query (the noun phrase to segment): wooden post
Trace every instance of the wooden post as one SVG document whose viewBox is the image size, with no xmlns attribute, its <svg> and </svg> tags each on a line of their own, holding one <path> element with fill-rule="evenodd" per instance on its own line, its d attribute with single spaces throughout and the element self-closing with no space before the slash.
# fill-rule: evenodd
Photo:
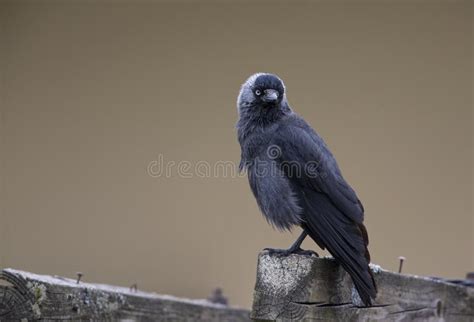
<svg viewBox="0 0 474 322">
<path fill-rule="evenodd" d="M 249 321 L 249 314 L 247 310 L 212 303 L 206 300 L 193 300 L 139 291 L 134 288 L 126 288 L 107 285 L 86 283 L 66 278 L 41 275 L 10 269 L 4 269 L 0 274 L 0 320 L 40 319 L 49 320 L 105 320 L 114 320 L 163 321 Z"/>
<path fill-rule="evenodd" d="M 318 258 L 314 256 L 302 255 L 279 256 L 261 252 L 258 261 L 257 274 L 251 318 L 255 320 L 286 321 L 302 320 L 307 321 L 319 320 L 326 321 L 461 321 L 474 321 L 474 288 L 450 283 L 436 279 L 395 273 L 384 270 L 375 265 L 371 265 L 378 289 L 378 294 L 373 307 L 368 308 L 360 307 L 360 300 L 347 273 L 331 258 Z"/>
</svg>

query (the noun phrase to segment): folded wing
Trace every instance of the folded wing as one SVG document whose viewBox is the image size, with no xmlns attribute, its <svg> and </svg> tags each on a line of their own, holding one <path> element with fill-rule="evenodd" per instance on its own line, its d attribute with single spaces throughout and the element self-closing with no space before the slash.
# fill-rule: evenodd
<svg viewBox="0 0 474 322">
<path fill-rule="evenodd" d="M 293 191 L 297 194 L 302 211 L 303 226 L 307 229 L 309 234 L 321 247 L 326 248 L 341 264 L 350 275 L 361 298 L 366 305 L 371 305 L 371 298 L 375 298 L 376 288 L 372 274 L 368 265 L 370 261 L 370 255 L 367 248 L 368 238 L 366 230 L 363 224 L 364 210 L 354 191 L 344 179 L 333 156 L 321 138 L 307 125 L 302 120 L 295 123 L 280 127 L 273 143 L 280 148 L 281 152 L 279 159 L 280 165 L 292 184 Z"/>
</svg>

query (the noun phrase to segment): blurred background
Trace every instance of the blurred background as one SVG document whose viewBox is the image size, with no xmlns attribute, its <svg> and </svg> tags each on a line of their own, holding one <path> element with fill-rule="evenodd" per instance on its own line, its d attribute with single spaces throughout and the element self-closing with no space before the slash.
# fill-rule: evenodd
<svg viewBox="0 0 474 322">
<path fill-rule="evenodd" d="M 264 247 L 288 247 L 300 231 L 284 234 L 273 231 L 260 214 L 245 177 L 230 172 L 206 173 L 207 166 L 226 161 L 238 164 L 240 151 L 234 128 L 237 116 L 235 104 L 240 85 L 250 74 L 261 71 L 277 73 L 286 82 L 289 104 L 323 136 L 334 153 L 346 177 L 364 203 L 373 262 L 395 271 L 398 267 L 397 256 L 405 256 L 404 273 L 460 278 L 474 269 L 473 174 L 473 51 L 473 5 L 471 1 L 249 2 L 183 2 L 2 1 L 0 6 L 1 54 L 1 177 L 0 266 L 72 277 L 81 270 L 85 281 L 125 285 L 138 284 L 139 289 L 195 298 L 206 298 L 216 286 L 222 287 L 232 304 L 249 308 L 255 279 L 257 253 Z M 179 175 L 176 168 L 160 175 L 159 166 L 183 161 L 190 162 L 190 177 Z M 317 246 L 308 239 L 303 246 L 317 250 Z"/>
</svg>

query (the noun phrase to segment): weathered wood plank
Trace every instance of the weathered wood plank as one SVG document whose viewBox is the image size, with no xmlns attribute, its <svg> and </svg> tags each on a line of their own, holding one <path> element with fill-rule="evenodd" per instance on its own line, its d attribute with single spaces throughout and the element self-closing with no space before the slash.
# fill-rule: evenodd
<svg viewBox="0 0 474 322">
<path fill-rule="evenodd" d="M 378 295 L 373 307 L 369 308 L 359 307 L 360 300 L 347 273 L 331 258 L 318 258 L 314 256 L 294 255 L 283 257 L 262 252 L 259 256 L 253 306 L 251 318 L 255 320 L 287 321 L 298 320 L 310 321 L 314 320 L 335 321 L 474 321 L 474 288 L 450 283 L 430 278 L 399 274 L 384 270 L 377 266 L 371 265 L 378 288 Z"/>
<path fill-rule="evenodd" d="M 54 276 L 39 275 L 11 269 L 4 269 L 0 274 L 0 320 L 27 319 L 36 319 L 53 320 L 57 319 L 90 320 L 106 320 L 129 319 L 137 321 L 230 321 L 234 322 L 249 321 L 249 311 L 219 304 L 215 304 L 205 300 L 193 300 L 174 297 L 114 286 L 81 282 L 77 284 L 75 280 Z"/>
</svg>

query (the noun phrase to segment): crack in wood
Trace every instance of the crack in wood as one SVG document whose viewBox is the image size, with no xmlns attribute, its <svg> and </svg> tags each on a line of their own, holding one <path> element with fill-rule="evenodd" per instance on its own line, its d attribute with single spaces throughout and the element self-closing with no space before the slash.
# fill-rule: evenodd
<svg viewBox="0 0 474 322">
<path fill-rule="evenodd" d="M 379 291 L 372 307 L 359 307 L 354 301 L 352 292 L 353 284 L 345 271 L 332 259 L 299 256 L 293 255 L 277 257 L 264 252 L 259 255 L 253 306 L 251 317 L 258 320 L 285 321 L 299 319 L 303 320 L 350 321 L 362 320 L 367 321 L 393 321 L 409 319 L 414 316 L 421 320 L 442 320 L 448 322 L 471 322 L 474 315 L 474 290 L 467 287 L 429 278 L 393 273 L 380 268 L 374 275 Z"/>
<path fill-rule="evenodd" d="M 302 305 L 309 305 L 319 307 L 339 307 L 348 306 L 348 305 L 352 306 L 352 304 L 351 302 L 341 303 L 337 303 L 319 302 L 291 302 L 294 303 Z"/>
<path fill-rule="evenodd" d="M 210 321 L 229 321 L 234 322 L 249 321 L 249 312 L 243 309 L 211 303 L 205 300 L 195 300 L 178 298 L 171 296 L 139 291 L 131 293 L 128 288 L 98 284 L 84 283 L 76 284 L 74 280 L 34 274 L 5 268 L 0 274 L 0 279 L 11 283 L 13 287 L 0 287 L 0 315 L 2 320 L 34 320 L 38 319 L 47 320 L 106 320 L 185 321 L 203 320 Z"/>
</svg>

